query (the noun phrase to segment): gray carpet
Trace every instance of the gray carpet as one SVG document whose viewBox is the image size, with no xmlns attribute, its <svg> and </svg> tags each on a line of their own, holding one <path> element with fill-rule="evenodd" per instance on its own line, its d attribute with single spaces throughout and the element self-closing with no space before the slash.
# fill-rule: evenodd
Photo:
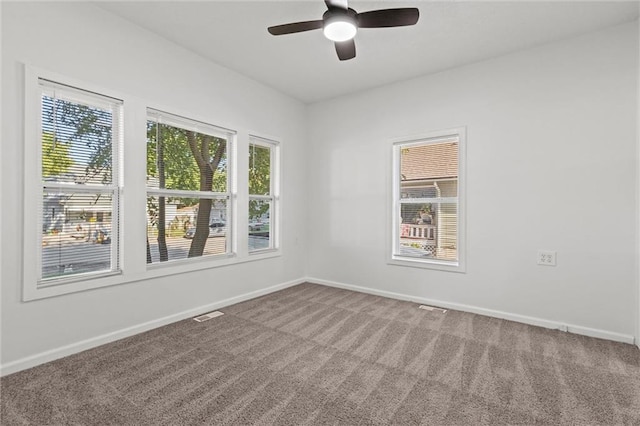
<svg viewBox="0 0 640 426">
<path fill-rule="evenodd" d="M 640 351 L 633 346 L 564 333 L 457 311 L 442 314 L 418 309 L 416 304 L 311 284 L 304 284 L 223 309 L 225 315 L 203 323 L 185 320 L 0 379 L 2 425 L 182 425 L 195 424 L 280 425 L 325 424 L 463 425 L 496 424 L 640 424 Z"/>
</svg>

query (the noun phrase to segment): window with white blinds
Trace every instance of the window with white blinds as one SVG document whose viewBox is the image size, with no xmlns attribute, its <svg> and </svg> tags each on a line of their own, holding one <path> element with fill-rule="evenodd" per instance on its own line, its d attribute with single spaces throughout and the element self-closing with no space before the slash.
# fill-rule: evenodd
<svg viewBox="0 0 640 426">
<path fill-rule="evenodd" d="M 75 279 L 119 273 L 119 175 L 118 170 L 120 146 L 122 138 L 122 101 L 39 78 L 41 99 L 40 106 L 39 146 L 41 194 L 37 226 L 39 239 L 38 268 L 38 286 L 47 286 Z"/>
<path fill-rule="evenodd" d="M 461 173 L 464 160 L 463 151 L 464 135 L 462 130 L 435 133 L 420 139 L 396 143 L 394 147 L 393 188 L 394 193 L 392 259 L 418 263 L 426 266 L 437 265 L 443 269 L 462 270 L 463 248 L 462 244 L 464 224 L 461 206 L 463 190 Z"/>
<path fill-rule="evenodd" d="M 23 300 L 28 301 L 98 288 L 280 256 L 276 226 L 279 204 L 279 144 L 271 140 L 250 136 L 238 140 L 235 131 L 190 118 L 150 108 L 148 102 L 138 96 L 34 67 L 24 65 L 24 190 L 22 194 L 22 233 L 24 243 L 22 247 Z M 236 152 L 250 155 L 240 162 L 244 178 L 238 179 Z"/>
<path fill-rule="evenodd" d="M 147 125 L 147 196 L 146 200 L 147 220 L 147 264 L 154 264 L 162 262 L 231 254 L 232 250 L 231 179 L 229 147 L 234 132 L 208 124 L 167 113 L 149 109 Z"/>
<path fill-rule="evenodd" d="M 249 252 L 253 253 L 276 248 L 275 233 L 276 215 L 279 189 L 277 176 L 278 150 L 278 143 L 264 138 L 250 137 L 248 177 L 249 183 L 249 210 L 248 243 Z"/>
</svg>

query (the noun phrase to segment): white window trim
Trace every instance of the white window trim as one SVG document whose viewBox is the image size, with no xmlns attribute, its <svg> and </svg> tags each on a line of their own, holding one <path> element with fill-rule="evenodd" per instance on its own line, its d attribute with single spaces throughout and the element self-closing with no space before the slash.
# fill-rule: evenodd
<svg viewBox="0 0 640 426">
<path fill-rule="evenodd" d="M 91 272 L 64 277 L 41 280 L 42 253 L 41 248 L 41 234 L 38 229 L 41 222 L 40 211 L 43 189 L 68 189 L 74 192 L 95 191 L 113 193 L 113 216 L 121 216 L 119 196 L 122 192 L 121 173 L 121 166 L 118 159 L 122 148 L 122 135 L 114 135 L 114 153 L 112 174 L 113 178 L 111 185 L 84 185 L 77 187 L 71 184 L 52 182 L 43 184 L 41 175 L 42 167 L 41 145 L 33 141 L 40 141 L 42 124 L 41 117 L 42 106 L 41 95 L 44 91 L 39 80 L 45 80 L 49 83 L 58 83 L 62 89 L 71 92 L 77 89 L 79 99 L 88 99 L 93 103 L 99 104 L 101 100 L 95 100 L 90 96 L 86 96 L 84 92 L 95 93 L 97 97 L 112 98 L 116 101 L 123 103 L 121 94 L 90 84 L 58 75 L 30 66 L 25 66 L 24 175 L 23 210 L 23 230 L 24 234 L 23 257 L 23 300 L 30 300 L 85 289 L 89 282 L 91 287 L 100 286 L 101 282 L 116 279 L 121 275 L 123 251 L 118 249 L 120 245 L 121 227 L 117 221 L 117 233 L 112 234 L 112 260 L 116 265 L 116 270 Z M 119 117 L 122 121 L 122 109 Z"/>
<path fill-rule="evenodd" d="M 248 194 L 248 202 L 252 199 L 270 201 L 270 237 L 269 247 L 264 249 L 259 249 L 251 251 L 247 249 L 250 256 L 256 256 L 271 252 L 279 253 L 280 249 L 280 187 L 281 183 L 280 176 L 280 142 L 273 139 L 249 134 L 249 147 L 253 145 L 267 147 L 270 149 L 270 195 L 260 195 Z M 242 229 L 248 229 L 248 224 Z M 247 185 L 247 193 L 249 186 Z"/>
<path fill-rule="evenodd" d="M 389 230 L 387 257 L 387 263 L 391 265 L 404 266 L 462 273 L 466 273 L 466 127 L 459 127 L 450 129 L 429 132 L 424 134 L 411 136 L 392 140 L 392 157 L 390 174 L 391 178 L 390 205 Z M 458 171 L 457 240 L 458 262 L 416 258 L 396 254 L 399 241 L 400 181 L 400 154 L 402 148 L 414 145 L 422 145 L 429 142 L 438 143 L 449 138 L 458 138 Z"/>
<path fill-rule="evenodd" d="M 105 88 L 79 79 L 63 75 L 30 65 L 25 65 L 24 100 L 24 141 L 37 140 L 40 126 L 36 119 L 40 116 L 39 79 L 41 78 L 123 101 L 123 139 L 128 142 L 123 144 L 121 154 L 124 160 L 112 171 L 123 176 L 121 194 L 119 235 L 121 243 L 119 259 L 121 273 L 88 278 L 80 274 L 56 285 L 38 286 L 38 271 L 34 266 L 34 259 L 40 248 L 37 227 L 33 223 L 38 219 L 37 198 L 26 196 L 40 190 L 40 146 L 32 143 L 24 143 L 24 168 L 23 217 L 21 226 L 23 230 L 23 272 L 22 301 L 30 301 L 117 285 L 127 284 L 151 279 L 269 259 L 281 256 L 280 237 L 280 205 L 277 209 L 277 229 L 274 242 L 278 245 L 275 250 L 253 252 L 249 255 L 246 249 L 239 246 L 237 230 L 232 240 L 232 256 L 206 256 L 186 261 L 165 262 L 149 267 L 146 263 L 146 212 L 145 205 L 136 201 L 146 199 L 146 167 L 140 167 L 139 161 L 146 162 L 146 143 L 132 143 L 146 140 L 146 122 L 148 109 L 163 111 L 171 111 L 175 114 L 205 123 L 211 121 L 196 113 L 148 101 L 135 96 Z M 248 151 L 249 138 L 246 132 L 238 131 L 229 147 L 232 157 L 230 166 L 236 171 L 231 177 L 231 201 L 241 208 L 248 205 L 248 188 L 238 193 L 239 179 L 245 186 L 247 181 L 240 176 L 247 167 L 246 161 L 239 165 L 241 151 L 244 156 Z M 248 228 L 247 216 L 239 214 L 239 209 L 235 208 L 231 213 L 236 230 Z M 280 154 L 278 153 L 275 172 L 280 190 Z M 279 138 L 256 136 L 262 139 L 275 141 Z M 136 159 L 130 162 L 127 158 Z"/>
</svg>

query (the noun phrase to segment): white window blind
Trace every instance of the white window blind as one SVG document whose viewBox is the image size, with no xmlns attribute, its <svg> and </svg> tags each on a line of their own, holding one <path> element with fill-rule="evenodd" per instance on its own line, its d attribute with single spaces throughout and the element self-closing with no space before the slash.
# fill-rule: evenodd
<svg viewBox="0 0 640 426">
<path fill-rule="evenodd" d="M 39 286 L 58 284 L 74 279 L 83 279 L 87 275 L 105 275 L 119 272 L 119 180 L 118 165 L 122 131 L 122 101 L 46 80 L 39 79 L 41 95 L 39 143 L 41 183 L 42 189 L 39 202 L 38 229 L 40 251 L 38 256 Z"/>
</svg>

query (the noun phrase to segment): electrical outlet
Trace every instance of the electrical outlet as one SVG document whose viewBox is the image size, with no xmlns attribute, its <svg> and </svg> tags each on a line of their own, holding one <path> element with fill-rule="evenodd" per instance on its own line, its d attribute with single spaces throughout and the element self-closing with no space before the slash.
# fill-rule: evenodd
<svg viewBox="0 0 640 426">
<path fill-rule="evenodd" d="M 552 266 L 556 266 L 556 251 L 538 250 L 537 265 Z"/>
</svg>

